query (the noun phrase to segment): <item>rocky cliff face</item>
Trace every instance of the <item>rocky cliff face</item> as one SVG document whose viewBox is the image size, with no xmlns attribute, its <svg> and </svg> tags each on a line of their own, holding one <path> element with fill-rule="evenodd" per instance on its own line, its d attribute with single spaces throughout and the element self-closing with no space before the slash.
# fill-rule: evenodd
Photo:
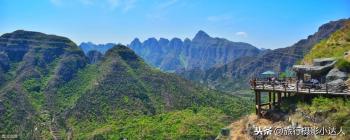
<svg viewBox="0 0 350 140">
<path fill-rule="evenodd" d="M 10 61 L 9 63 L 9 58 L 7 54 L 3 52 L 1 52 L 0 55 L 0 85 L 1 85 L 6 81 L 6 77 L 5 73 L 9 70 L 10 66 L 9 65 Z"/>
<path fill-rule="evenodd" d="M 256 56 L 252 57 L 242 57 L 225 65 L 219 67 L 215 67 L 205 71 L 198 70 L 192 70 L 179 73 L 185 77 L 185 78 L 201 82 L 202 83 L 210 85 L 210 86 L 225 90 L 232 90 L 240 87 L 243 88 L 247 87 L 247 79 L 253 76 L 256 76 L 263 72 L 268 70 L 272 70 L 276 72 L 282 72 L 290 68 L 299 61 L 310 51 L 312 47 L 323 39 L 327 38 L 333 33 L 343 27 L 348 19 L 341 19 L 343 20 L 333 21 L 325 24 L 319 27 L 318 31 L 312 35 L 309 36 L 305 39 L 299 41 L 293 45 L 288 47 L 272 50 L 267 50 L 260 54 Z"/>
<path fill-rule="evenodd" d="M 112 43 L 102 44 L 95 44 L 91 42 L 82 42 L 79 46 L 84 52 L 86 54 L 90 51 L 98 51 L 102 53 L 103 54 L 108 50 L 117 44 Z"/>
<path fill-rule="evenodd" d="M 0 37 L 0 75 L 1 79 L 0 96 L 0 104 L 2 104 L 4 108 L 0 117 L 0 128 L 6 128 L 1 130 L 4 133 L 10 133 L 16 130 L 16 132 L 22 139 L 36 139 L 36 134 L 32 134 L 26 133 L 30 130 L 41 127 L 38 131 L 38 134 L 47 132 L 48 126 L 43 127 L 39 125 L 42 123 L 48 123 L 50 118 L 44 117 L 41 115 L 47 115 L 51 116 L 55 114 L 56 102 L 55 98 L 58 87 L 71 80 L 75 75 L 79 69 L 85 67 L 87 60 L 83 53 L 73 42 L 66 38 L 52 35 L 48 35 L 41 33 L 18 30 L 12 33 L 5 34 Z M 41 114 L 38 112 L 46 112 Z"/>
<path fill-rule="evenodd" d="M 238 58 L 245 56 L 253 56 L 258 55 L 260 51 L 255 47 L 247 43 L 238 42 L 234 42 L 221 38 L 215 38 L 211 37 L 203 31 L 199 31 L 196 35 L 192 40 L 188 39 L 182 40 L 178 38 L 174 38 L 170 40 L 162 38 L 158 40 L 154 38 L 150 38 L 147 40 L 141 43 L 139 39 L 136 39 L 130 43 L 129 47 L 131 48 L 147 62 L 154 66 L 166 71 L 175 71 L 188 70 L 196 68 L 203 70 L 208 69 L 214 66 L 226 64 Z"/>
<path fill-rule="evenodd" d="M 88 58 L 90 64 L 94 64 L 98 62 L 102 59 L 103 55 L 101 52 L 95 50 L 91 50 L 93 51 L 90 51 L 86 54 Z"/>
</svg>

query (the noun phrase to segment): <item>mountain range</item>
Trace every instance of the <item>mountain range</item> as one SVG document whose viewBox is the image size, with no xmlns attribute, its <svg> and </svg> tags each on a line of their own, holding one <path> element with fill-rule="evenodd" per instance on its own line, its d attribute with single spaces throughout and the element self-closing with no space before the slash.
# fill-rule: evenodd
<svg viewBox="0 0 350 140">
<path fill-rule="evenodd" d="M 82 43 L 79 48 L 73 41 L 65 37 L 30 31 L 19 30 L 1 35 L 0 42 L 0 134 L 16 134 L 21 139 L 168 139 L 214 139 L 222 128 L 232 121 L 246 114 L 251 112 L 253 105 L 251 100 L 221 91 L 231 91 L 247 88 L 247 80 L 267 70 L 272 70 L 276 72 L 284 72 L 297 63 L 305 63 L 316 57 L 333 56 L 341 57 L 348 47 L 350 19 L 335 20 L 320 26 L 317 32 L 288 47 L 272 50 L 260 50 L 253 46 L 246 43 L 233 42 L 220 38 L 213 38 L 200 30 L 192 40 L 188 39 L 183 40 L 175 38 L 171 40 L 150 38 L 142 43 L 136 38 L 129 46 L 111 44 L 98 47 L 92 43 Z M 348 70 L 349 63 L 345 63 L 344 67 Z M 168 71 L 177 73 L 166 73 L 161 71 Z M 201 84 L 211 87 L 205 87 Z"/>
<path fill-rule="evenodd" d="M 215 66 L 226 64 L 238 58 L 246 56 L 254 56 L 259 54 L 260 50 L 253 46 L 247 43 L 239 42 L 234 42 L 221 38 L 215 38 L 211 37 L 203 31 L 199 31 L 192 40 L 188 39 L 182 40 L 178 38 L 174 38 L 170 40 L 163 38 L 161 38 L 158 40 L 154 38 L 150 38 L 142 42 L 138 39 L 133 40 L 128 47 L 132 49 L 147 62 L 153 66 L 161 69 L 161 70 L 173 72 L 186 70 L 190 70 L 196 68 L 203 70 L 205 70 Z"/>
<path fill-rule="evenodd" d="M 102 55 L 98 53 L 94 55 L 96 59 L 91 59 L 73 42 L 69 38 L 30 31 L 19 30 L 11 33 L 6 33 L 0 37 L 0 126 L 2 134 L 16 134 L 21 139 L 150 139 L 212 139 L 216 137 L 222 127 L 226 126 L 231 120 L 236 119 L 250 111 L 250 102 L 242 98 L 228 94 L 208 89 L 172 74 L 164 73 L 146 64 L 135 52 L 123 45 L 115 45 Z"/>
<path fill-rule="evenodd" d="M 152 66 L 168 72 L 174 72 L 185 78 L 208 86 L 217 89 L 224 91 L 233 91 L 237 89 L 243 89 L 247 87 L 247 82 L 249 78 L 256 76 L 265 71 L 270 70 L 280 73 L 290 70 L 292 66 L 303 58 L 305 54 L 307 54 L 316 43 L 328 37 L 333 33 L 343 27 L 345 22 L 350 19 L 342 19 L 337 21 L 332 21 L 321 26 L 319 28 L 317 32 L 307 37 L 288 47 L 271 50 L 269 49 L 259 49 L 247 43 L 238 42 L 234 42 L 221 38 L 213 38 L 203 31 L 199 31 L 192 40 L 188 39 L 182 40 L 178 38 L 174 38 L 170 40 L 163 38 L 158 39 L 150 38 L 142 42 L 136 38 L 127 46 L 130 48 Z M 84 51 L 84 46 L 80 45 L 80 46 Z M 96 44 L 94 48 L 100 48 Z"/>
<path fill-rule="evenodd" d="M 130 48 L 138 55 L 146 61 L 149 65 L 167 72 L 177 72 L 186 71 L 194 69 L 206 70 L 214 67 L 222 65 L 227 64 L 241 57 L 255 56 L 266 50 L 261 50 L 250 44 L 242 42 L 233 42 L 223 38 L 217 38 L 211 37 L 203 31 L 199 31 L 192 40 L 187 38 L 183 40 L 178 38 L 174 38 L 170 40 L 165 38 L 161 38 L 158 40 L 155 38 L 150 38 L 142 42 L 136 37 L 128 46 Z M 78 46 L 87 54 L 91 51 L 97 51 L 103 54 L 104 53 L 113 46 L 113 43 L 101 44 L 96 44 L 89 42 L 83 42 Z M 96 52 L 92 52 L 91 56 L 93 54 L 97 55 Z"/>
<path fill-rule="evenodd" d="M 244 89 L 247 87 L 248 79 L 257 76 L 262 72 L 270 70 L 279 73 L 290 71 L 291 67 L 302 59 L 311 49 L 315 44 L 328 37 L 333 33 L 343 27 L 345 22 L 350 19 L 343 19 L 336 21 L 332 21 L 321 26 L 319 28 L 317 32 L 307 37 L 288 47 L 271 50 L 269 49 L 259 49 L 247 43 L 238 42 L 234 42 L 221 38 L 213 38 L 203 31 L 199 31 L 192 40 L 187 38 L 183 41 L 177 37 L 170 40 L 163 38 L 158 39 L 150 38 L 142 42 L 136 38 L 127 46 L 130 48 L 152 66 L 168 72 L 174 72 L 185 78 L 208 86 L 217 89 L 224 91 L 233 91 L 237 89 Z M 84 51 L 84 46 L 80 45 L 80 46 Z M 100 48 L 96 44 L 94 48 Z"/>
<path fill-rule="evenodd" d="M 344 27 L 350 19 L 340 19 L 342 20 L 332 21 L 321 26 L 319 28 L 317 32 L 307 37 L 288 47 L 271 50 L 266 50 L 253 57 L 249 56 L 241 57 L 222 66 L 209 68 L 208 70 L 194 69 L 178 73 L 187 79 L 199 82 L 203 84 L 208 85 L 212 88 L 219 89 L 223 91 L 233 91 L 239 89 L 244 89 L 248 87 L 248 79 L 254 77 L 258 77 L 262 72 L 270 70 L 280 73 L 287 71 L 295 64 L 302 60 L 307 53 L 318 43 L 322 40 L 326 39 L 333 33 Z"/>
</svg>

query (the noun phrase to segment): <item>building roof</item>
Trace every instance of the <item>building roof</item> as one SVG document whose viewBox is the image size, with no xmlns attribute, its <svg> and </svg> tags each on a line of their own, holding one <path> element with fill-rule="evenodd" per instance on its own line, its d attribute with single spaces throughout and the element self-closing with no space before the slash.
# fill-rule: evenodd
<svg viewBox="0 0 350 140">
<path fill-rule="evenodd" d="M 307 73 L 315 75 L 316 74 L 322 74 L 327 72 L 333 68 L 336 62 L 336 61 L 332 60 L 334 61 L 330 63 L 323 66 L 306 65 L 295 65 L 293 66 L 293 70 L 298 73 Z M 321 60 L 318 62 L 326 62 Z M 331 59 L 326 59 L 327 61 Z"/>
<path fill-rule="evenodd" d="M 316 62 L 331 62 L 336 60 L 333 58 L 319 58 L 317 59 L 313 59 L 314 64 Z"/>
</svg>

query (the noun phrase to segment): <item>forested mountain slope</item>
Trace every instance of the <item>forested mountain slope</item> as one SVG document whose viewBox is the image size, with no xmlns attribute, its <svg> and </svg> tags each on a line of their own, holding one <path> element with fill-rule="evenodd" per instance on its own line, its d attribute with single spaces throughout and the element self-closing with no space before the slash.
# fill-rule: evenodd
<svg viewBox="0 0 350 140">
<path fill-rule="evenodd" d="M 250 111 L 250 102 L 234 96 L 203 88 L 173 74 L 163 73 L 150 67 L 130 49 L 121 45 L 113 47 L 102 56 L 100 54 L 91 56 L 100 56 L 92 64 L 81 49 L 67 38 L 35 32 L 18 30 L 12 33 L 5 34 L 0 37 L 0 78 L 1 83 L 0 90 L 0 123 L 1 133 L 8 134 L 17 134 L 20 139 L 64 139 L 68 138 L 79 139 L 105 138 L 152 139 L 185 139 L 214 138 L 220 130 L 230 121 Z"/>
</svg>

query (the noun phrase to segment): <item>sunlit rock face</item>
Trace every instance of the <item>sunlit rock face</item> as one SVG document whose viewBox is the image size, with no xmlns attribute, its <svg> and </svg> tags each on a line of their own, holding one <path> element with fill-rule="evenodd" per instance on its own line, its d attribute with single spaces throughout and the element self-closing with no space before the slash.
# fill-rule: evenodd
<svg viewBox="0 0 350 140">
<path fill-rule="evenodd" d="M 158 40 L 154 38 L 150 38 L 142 42 L 137 38 L 130 43 L 129 47 L 135 51 L 139 55 L 148 63 L 152 65 L 165 71 L 173 72 L 183 70 L 189 70 L 197 68 L 204 70 L 208 69 L 212 67 L 221 65 L 226 64 L 238 58 L 245 56 L 254 56 L 259 54 L 260 50 L 253 46 L 247 43 L 239 42 L 234 42 L 221 38 L 215 38 L 211 37 L 203 31 L 199 31 L 192 40 L 188 39 L 182 40 L 178 38 L 174 38 L 170 40 L 162 38 Z"/>
</svg>

